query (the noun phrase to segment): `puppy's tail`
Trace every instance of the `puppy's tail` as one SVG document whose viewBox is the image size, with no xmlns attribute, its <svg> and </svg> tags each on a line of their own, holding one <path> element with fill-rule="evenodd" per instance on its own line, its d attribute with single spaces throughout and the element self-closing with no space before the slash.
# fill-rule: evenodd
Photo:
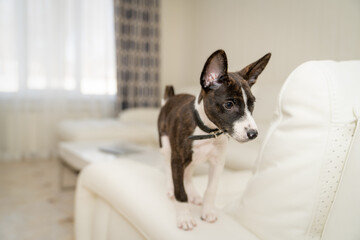
<svg viewBox="0 0 360 240">
<path fill-rule="evenodd" d="M 165 104 L 167 100 L 175 95 L 174 87 L 172 85 L 168 85 L 165 87 L 164 98 L 162 100 L 162 106 L 165 105 Z"/>
</svg>

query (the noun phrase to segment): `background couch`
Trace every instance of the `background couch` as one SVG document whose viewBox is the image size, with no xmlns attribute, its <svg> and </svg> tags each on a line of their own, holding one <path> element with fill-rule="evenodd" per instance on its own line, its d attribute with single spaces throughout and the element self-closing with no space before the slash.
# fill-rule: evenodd
<svg viewBox="0 0 360 240">
<path fill-rule="evenodd" d="M 103 164 L 95 164 L 87 167 L 81 174 L 77 185 L 75 223 L 76 239 L 115 239 L 119 237 L 128 239 L 232 239 L 360 239 L 360 192 L 357 188 L 357 184 L 360 180 L 360 152 L 359 117 L 360 61 L 339 62 L 329 61 L 315 61 L 302 64 L 291 73 L 281 90 L 274 119 L 261 147 L 254 170 L 253 175 L 240 170 L 227 170 L 222 176 L 217 204 L 222 210 L 218 223 L 210 224 L 198 220 L 199 225 L 191 233 L 178 230 L 175 223 L 175 212 L 172 204 L 165 194 L 164 176 L 160 170 L 127 160 Z M 203 176 L 195 177 L 195 184 L 202 190 L 206 182 Z M 198 208 L 194 206 L 195 214 L 199 215 Z"/>
</svg>

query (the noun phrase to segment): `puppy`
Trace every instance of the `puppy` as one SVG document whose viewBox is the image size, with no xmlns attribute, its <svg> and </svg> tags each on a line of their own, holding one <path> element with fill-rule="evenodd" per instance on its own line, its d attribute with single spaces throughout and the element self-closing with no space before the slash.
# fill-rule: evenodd
<svg viewBox="0 0 360 240">
<path fill-rule="evenodd" d="M 200 79 L 201 91 L 197 97 L 186 94 L 175 94 L 172 86 L 166 86 L 162 107 L 158 119 L 158 127 L 160 147 L 166 161 L 168 196 L 171 198 L 175 197 L 175 204 L 177 216 L 177 226 L 184 230 L 191 230 L 196 226 L 196 222 L 190 212 L 189 203 L 199 205 L 203 204 L 201 219 L 207 222 L 214 223 L 217 219 L 217 212 L 215 206 L 215 199 L 219 178 L 224 167 L 226 148 L 229 136 L 240 142 L 246 142 L 256 138 L 258 134 L 257 127 L 252 115 L 254 108 L 255 98 L 251 92 L 251 88 L 255 83 L 258 77 L 266 66 L 271 56 L 269 53 L 240 71 L 228 73 L 227 57 L 223 50 L 218 50 L 208 58 L 203 68 Z M 204 162 L 210 163 L 208 185 L 203 198 L 198 194 L 192 182 L 192 174 L 195 166 Z"/>
</svg>

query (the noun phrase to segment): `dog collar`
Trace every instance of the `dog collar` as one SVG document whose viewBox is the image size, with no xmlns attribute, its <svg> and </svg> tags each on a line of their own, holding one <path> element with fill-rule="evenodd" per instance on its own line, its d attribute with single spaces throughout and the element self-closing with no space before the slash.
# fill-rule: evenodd
<svg viewBox="0 0 360 240">
<path fill-rule="evenodd" d="M 200 129 L 209 134 L 203 135 L 193 135 L 188 137 L 188 139 L 193 140 L 201 140 L 206 139 L 215 138 L 220 135 L 224 133 L 223 131 L 217 128 L 216 129 L 212 129 L 205 125 L 203 121 L 201 119 L 197 110 L 195 108 L 193 111 L 193 115 L 196 123 L 197 125 Z"/>
</svg>

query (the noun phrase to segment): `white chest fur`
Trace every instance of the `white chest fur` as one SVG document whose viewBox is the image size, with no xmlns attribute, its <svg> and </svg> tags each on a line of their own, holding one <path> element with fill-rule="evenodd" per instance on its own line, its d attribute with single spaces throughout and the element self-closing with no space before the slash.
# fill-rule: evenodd
<svg viewBox="0 0 360 240">
<path fill-rule="evenodd" d="M 213 164 L 224 161 L 228 140 L 228 135 L 223 134 L 215 138 L 206 139 L 202 140 L 194 140 L 192 147 L 193 152 L 192 159 L 192 164 L 197 165 L 208 161 Z M 205 125 L 211 128 L 218 128 L 208 118 L 205 113 L 203 102 L 198 103 L 199 96 L 197 96 L 194 105 L 195 108 L 198 112 L 201 119 Z M 202 135 L 207 134 L 198 127 L 196 127 L 194 131 L 193 135 Z"/>
<path fill-rule="evenodd" d="M 228 140 L 228 136 L 224 135 L 222 135 L 215 138 L 200 140 L 196 140 L 193 142 L 192 149 L 193 150 L 192 161 L 195 165 L 209 161 L 210 163 L 215 164 L 220 161 L 223 161 L 226 151 Z M 196 128 L 193 135 L 200 135 L 207 134 L 201 130 L 197 127 Z"/>
</svg>

